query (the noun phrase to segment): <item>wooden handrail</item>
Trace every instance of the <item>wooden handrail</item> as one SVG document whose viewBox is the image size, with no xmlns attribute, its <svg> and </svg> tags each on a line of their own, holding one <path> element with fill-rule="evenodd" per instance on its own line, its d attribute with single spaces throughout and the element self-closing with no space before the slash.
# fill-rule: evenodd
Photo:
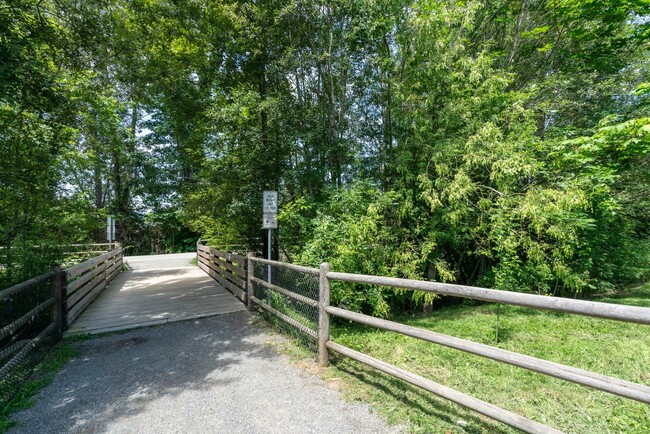
<svg viewBox="0 0 650 434">
<path fill-rule="evenodd" d="M 314 268 L 293 264 L 276 261 L 255 257 L 251 257 L 252 261 L 267 265 L 278 266 L 276 267 L 288 269 L 313 275 L 319 275 L 319 270 Z"/>
<path fill-rule="evenodd" d="M 349 357 L 497 420 L 527 432 L 540 433 L 558 433 L 559 431 L 417 375 L 329 340 L 329 316 L 332 315 L 382 329 L 391 331 L 529 370 L 644 403 L 650 404 L 650 386 L 620 379 L 466 340 L 330 306 L 329 299 L 329 282 L 333 280 L 416 290 L 493 302 L 642 324 L 650 324 L 650 308 L 561 298 L 418 280 L 335 272 L 329 271 L 329 264 L 323 263 L 320 270 L 306 267 L 258 258 L 249 253 L 247 278 L 249 295 L 249 301 L 272 313 L 312 337 L 317 337 L 319 342 L 319 365 L 328 366 L 328 349 Z M 296 293 L 254 277 L 252 267 L 253 262 L 289 269 L 312 275 L 319 275 L 319 300 L 306 303 L 311 306 L 317 305 L 319 309 L 319 329 L 318 333 L 270 306 L 252 295 L 251 282 L 305 303 Z"/>
<path fill-rule="evenodd" d="M 0 300 L 6 299 L 17 293 L 30 288 L 45 281 L 55 275 L 53 271 L 48 271 L 48 272 L 20 283 L 19 283 L 1 291 L 0 292 Z"/>
<path fill-rule="evenodd" d="M 387 277 L 335 272 L 329 272 L 326 277 L 333 280 L 416 290 L 485 301 L 581 315 L 642 324 L 650 324 L 650 308 L 614 304 L 522 293 L 461 285 Z"/>
<path fill-rule="evenodd" d="M 76 265 L 65 270 L 68 278 L 76 278 L 68 284 L 66 295 L 63 301 L 63 308 L 66 313 L 66 324 L 70 325 L 88 306 L 111 281 L 119 271 L 123 260 L 123 248 L 119 247 L 109 252 Z"/>
<path fill-rule="evenodd" d="M 369 316 L 330 306 L 326 308 L 327 312 L 338 317 L 423 340 L 519 367 L 593 388 L 645 403 L 650 404 L 650 387 L 645 385 L 631 382 L 568 366 L 478 343 L 398 323 Z"/>
<path fill-rule="evenodd" d="M 248 294 L 246 288 L 247 271 L 246 258 L 237 254 L 220 250 L 210 246 L 202 245 L 200 239 L 197 243 L 197 265 L 205 272 L 222 286 L 227 289 L 244 303 L 248 303 Z"/>
<path fill-rule="evenodd" d="M 83 262 L 68 268 L 65 270 L 69 279 L 76 277 L 84 273 L 99 264 L 115 256 L 123 254 L 123 249 L 119 247 L 113 250 L 96 257 Z"/>
<path fill-rule="evenodd" d="M 346 347 L 328 340 L 327 347 L 345 356 L 349 357 L 402 380 L 456 403 L 472 409 L 491 418 L 517 428 L 527 433 L 542 434 L 558 434 L 562 432 L 552 428 L 498 407 L 440 384 L 433 381 Z"/>
<path fill-rule="evenodd" d="M 296 293 L 253 276 L 251 276 L 250 280 L 266 288 L 273 290 L 290 298 L 292 298 L 304 304 L 308 305 L 312 307 L 318 307 L 318 301 L 314 300 L 310 298 Z"/>
</svg>

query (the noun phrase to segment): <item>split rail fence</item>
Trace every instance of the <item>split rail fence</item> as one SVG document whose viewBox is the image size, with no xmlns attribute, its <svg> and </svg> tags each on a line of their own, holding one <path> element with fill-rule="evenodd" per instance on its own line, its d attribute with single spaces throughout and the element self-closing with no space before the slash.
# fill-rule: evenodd
<svg viewBox="0 0 650 434">
<path fill-rule="evenodd" d="M 329 264 L 325 263 L 318 269 L 258 258 L 249 253 L 244 263 L 242 256 L 229 254 L 206 246 L 198 246 L 199 265 L 219 282 L 229 282 L 225 286 L 246 303 L 251 311 L 257 306 L 317 345 L 319 365 L 328 367 L 330 350 L 350 358 L 496 420 L 529 433 L 556 433 L 560 431 L 448 387 L 335 342 L 330 337 L 330 320 L 332 316 L 400 334 L 511 365 L 644 403 L 650 404 L 650 386 L 624 380 L 454 337 L 354 312 L 330 305 L 330 282 L 335 281 L 399 288 L 484 301 L 641 324 L 650 325 L 650 308 L 595 302 L 425 281 L 345 273 L 331 271 Z M 237 281 L 231 280 L 233 267 L 237 267 Z"/>
<path fill-rule="evenodd" d="M 5 403 L 18 391 L 18 386 L 28 379 L 32 369 L 45 354 L 44 350 L 50 347 L 61 339 L 63 332 L 117 275 L 122 270 L 123 252 L 121 246 L 106 253 L 66 269 L 62 269 L 59 265 L 55 265 L 46 273 L 0 291 L 0 307 L 2 314 L 0 321 L 0 403 Z"/>
</svg>

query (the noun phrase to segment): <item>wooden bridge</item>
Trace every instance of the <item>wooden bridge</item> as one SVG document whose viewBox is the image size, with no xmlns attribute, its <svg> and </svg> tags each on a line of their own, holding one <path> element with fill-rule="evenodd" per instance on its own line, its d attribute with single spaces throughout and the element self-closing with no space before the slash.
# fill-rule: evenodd
<svg viewBox="0 0 650 434">
<path fill-rule="evenodd" d="M 153 325 L 245 310 L 245 305 L 217 282 L 191 262 L 196 257 L 195 253 L 165 255 L 124 257 L 124 269 L 70 326 L 68 332 L 72 334 L 85 333 L 99 333 Z"/>
<path fill-rule="evenodd" d="M 56 266 L 50 272 L 0 292 L 1 302 L 51 279 L 51 296 L 0 330 L 0 339 L 4 339 L 0 353 L 5 357 L 14 354 L 0 370 L 0 378 L 16 366 L 29 351 L 50 335 L 55 336 L 65 328 L 70 333 L 94 333 L 132 328 L 250 309 L 263 309 L 317 344 L 319 365 L 328 366 L 330 350 L 348 357 L 501 422 L 530 433 L 557 433 L 557 430 L 349 348 L 333 341 L 330 336 L 330 317 L 334 316 L 376 328 L 390 331 L 557 378 L 650 405 L 650 386 L 616 378 L 462 339 L 354 312 L 330 305 L 330 281 L 399 288 L 600 318 L 650 325 L 650 308 L 569 299 L 425 281 L 334 272 L 326 262 L 318 269 L 225 252 L 198 243 L 196 253 L 173 255 L 123 258 L 121 247 L 66 270 Z M 37 315 L 51 310 L 51 321 L 38 335 L 28 339 L 21 338 L 20 330 Z M 190 264 L 195 256 L 199 267 Z"/>
</svg>

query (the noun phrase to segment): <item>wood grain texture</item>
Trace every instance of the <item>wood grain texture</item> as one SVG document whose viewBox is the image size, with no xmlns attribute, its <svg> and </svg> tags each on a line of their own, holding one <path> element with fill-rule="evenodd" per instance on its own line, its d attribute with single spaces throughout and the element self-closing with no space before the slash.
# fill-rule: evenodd
<svg viewBox="0 0 650 434">
<path fill-rule="evenodd" d="M 335 280 L 416 290 L 479 300 L 554 311 L 650 325 L 650 308 L 623 305 L 530 294 L 468 286 L 427 281 L 336 272 L 329 272 L 327 276 L 330 280 Z"/>
<path fill-rule="evenodd" d="M 246 301 L 246 293 L 240 288 L 231 282 L 227 280 L 207 265 L 200 262 L 199 267 L 204 271 L 211 277 L 217 281 L 221 286 L 226 288 L 229 290 L 242 301 Z"/>
<path fill-rule="evenodd" d="M 228 252 L 225 252 L 215 248 L 208 246 L 204 246 L 200 245 L 202 246 L 198 246 L 198 250 L 211 254 L 211 255 L 223 258 L 228 261 L 233 262 L 242 266 L 245 266 L 246 258 L 240 255 Z"/>
<path fill-rule="evenodd" d="M 106 269 L 107 265 L 105 262 L 95 268 L 88 270 L 84 275 L 79 275 L 77 279 L 72 282 L 68 283 L 68 293 L 70 296 L 75 293 L 75 291 L 83 286 L 91 280 L 101 273 Z"/>
<path fill-rule="evenodd" d="M 90 304 L 70 327 L 68 334 L 97 333 L 129 329 L 245 310 L 245 305 L 219 284 L 197 267 L 185 267 L 166 269 L 142 269 L 120 272 L 95 301 Z"/>
<path fill-rule="evenodd" d="M 35 285 L 36 285 L 45 281 L 53 276 L 53 272 L 50 271 L 41 275 L 20 283 L 0 291 L 0 300 L 6 299 L 17 293 L 30 288 Z"/>
<path fill-rule="evenodd" d="M 330 320 L 327 308 L 330 304 L 330 284 L 326 274 L 330 271 L 331 267 L 329 263 L 322 263 L 319 272 L 319 299 L 318 303 L 319 313 L 318 339 L 319 343 L 319 349 L 318 353 L 319 359 L 319 366 L 324 367 L 329 366 L 329 356 L 327 344 L 330 338 Z"/>
<path fill-rule="evenodd" d="M 76 265 L 65 270 L 69 281 L 84 273 L 90 269 L 104 262 L 109 261 L 114 258 L 122 256 L 122 248 L 120 247 L 111 251 Z"/>
<path fill-rule="evenodd" d="M 316 269 L 308 267 L 293 264 L 275 261 L 270 260 L 256 257 L 251 257 L 251 261 L 267 265 L 270 265 L 278 267 L 296 271 L 312 275 L 319 275 L 319 269 Z"/>
<path fill-rule="evenodd" d="M 240 288 L 245 288 L 245 283 L 243 279 L 231 272 L 223 266 L 225 263 L 212 255 L 207 257 L 199 255 L 199 262 L 207 266 L 220 275 L 239 287 Z"/>
</svg>

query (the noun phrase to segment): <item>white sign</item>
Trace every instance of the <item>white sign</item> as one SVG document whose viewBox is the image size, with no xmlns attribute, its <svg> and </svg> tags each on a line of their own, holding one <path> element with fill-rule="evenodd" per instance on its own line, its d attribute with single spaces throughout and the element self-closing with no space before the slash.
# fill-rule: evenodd
<svg viewBox="0 0 650 434">
<path fill-rule="evenodd" d="M 263 229 L 277 229 L 278 227 L 277 215 L 274 213 L 264 213 L 263 216 Z"/>
<path fill-rule="evenodd" d="M 263 191 L 263 213 L 266 214 L 272 213 L 275 214 L 278 212 L 278 198 L 277 191 Z"/>
</svg>

